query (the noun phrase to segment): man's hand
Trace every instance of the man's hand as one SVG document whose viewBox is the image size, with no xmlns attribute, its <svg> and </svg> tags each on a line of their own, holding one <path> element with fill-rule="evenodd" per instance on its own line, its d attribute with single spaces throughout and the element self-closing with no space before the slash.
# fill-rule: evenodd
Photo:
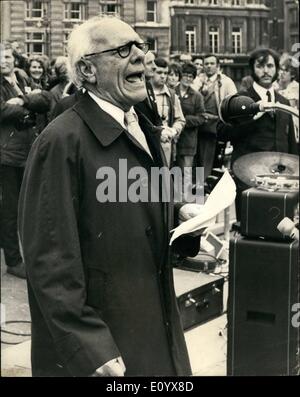
<svg viewBox="0 0 300 397">
<path fill-rule="evenodd" d="M 204 112 L 202 115 L 206 122 L 210 121 L 214 121 L 219 119 L 219 116 L 209 113 Z"/>
<path fill-rule="evenodd" d="M 183 222 L 195 217 L 201 213 L 203 208 L 203 205 L 192 203 L 190 204 L 186 204 L 181 207 L 179 211 L 179 220 Z"/>
<path fill-rule="evenodd" d="M 16 97 L 14 98 L 12 98 L 5 102 L 8 104 L 15 105 L 23 106 L 24 104 L 24 100 L 22 98 Z"/>
<path fill-rule="evenodd" d="M 119 377 L 120 376 L 124 376 L 126 369 L 122 357 L 119 356 L 118 358 L 110 360 L 102 366 L 96 370 L 92 377 L 102 377 L 115 376 Z"/>
<path fill-rule="evenodd" d="M 176 135 L 176 130 L 170 127 L 166 126 L 165 126 L 161 132 L 161 142 L 163 143 L 170 142 Z"/>
<path fill-rule="evenodd" d="M 162 131 L 161 132 L 161 142 L 164 143 L 171 141 L 172 137 L 169 130 L 169 127 L 164 127 Z"/>
<path fill-rule="evenodd" d="M 261 112 L 257 113 L 257 114 L 253 116 L 253 120 L 255 120 L 255 121 L 262 117 L 265 113 L 266 112 Z M 263 106 L 266 105 L 267 107 L 268 103 L 270 106 L 270 103 L 263 100 L 259 100 L 261 101 L 257 101 L 256 104 L 263 105 Z"/>
<path fill-rule="evenodd" d="M 186 204 L 184 205 L 180 208 L 178 218 L 179 216 L 179 223 L 181 223 L 193 218 L 201 213 L 203 208 L 203 205 L 197 204 L 193 203 L 195 204 Z M 207 227 L 204 227 L 189 234 L 195 237 L 201 235 Z"/>
<path fill-rule="evenodd" d="M 37 88 L 33 90 L 32 90 L 29 95 L 32 95 L 39 94 L 43 91 L 42 90 Z"/>
</svg>

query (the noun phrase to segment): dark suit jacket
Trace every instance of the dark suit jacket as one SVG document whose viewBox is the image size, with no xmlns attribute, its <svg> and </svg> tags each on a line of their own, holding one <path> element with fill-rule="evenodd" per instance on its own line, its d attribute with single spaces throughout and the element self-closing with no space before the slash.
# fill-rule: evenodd
<svg viewBox="0 0 300 397">
<path fill-rule="evenodd" d="M 257 120 L 255 120 L 235 126 L 226 125 L 220 122 L 218 125 L 218 136 L 223 140 L 230 140 L 233 145 L 232 163 L 241 156 L 250 153 L 264 151 L 272 151 L 296 154 L 299 152 L 295 138 L 293 123 L 291 115 L 277 110 L 273 118 L 267 113 Z M 256 102 L 261 99 L 252 86 L 247 90 L 238 94 L 251 97 Z M 279 94 L 275 92 L 275 102 L 278 102 L 289 105 L 289 101 Z"/>
<path fill-rule="evenodd" d="M 174 291 L 169 245 L 169 232 L 173 225 L 173 203 L 151 202 L 122 202 L 118 195 L 120 184 L 126 183 L 125 158 L 128 170 L 141 165 L 151 177 L 151 167 L 164 165 L 156 129 L 141 117 L 140 124 L 145 133 L 154 161 L 113 118 L 99 108 L 87 93 L 71 108 L 66 111 L 50 123 L 35 143 L 29 157 L 22 186 L 19 213 L 19 227 L 28 277 L 29 300 L 32 319 L 32 368 L 34 376 L 87 376 L 110 359 L 122 355 L 127 369 L 126 375 L 189 375 L 191 371 Z M 115 192 L 111 191 L 111 201 L 99 202 L 104 193 L 103 182 L 108 178 L 109 170 L 116 171 L 116 202 L 112 202 Z M 199 248 L 199 240 L 185 236 L 184 246 L 187 254 L 196 255 Z"/>
</svg>

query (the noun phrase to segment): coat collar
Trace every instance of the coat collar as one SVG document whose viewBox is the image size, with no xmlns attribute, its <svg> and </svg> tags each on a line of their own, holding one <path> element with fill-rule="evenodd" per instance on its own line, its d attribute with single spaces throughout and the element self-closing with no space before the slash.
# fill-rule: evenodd
<svg viewBox="0 0 300 397">
<path fill-rule="evenodd" d="M 255 90 L 253 87 L 253 85 L 251 85 L 248 89 L 249 96 L 256 102 L 260 101 L 261 99 L 259 95 Z"/>
<path fill-rule="evenodd" d="M 112 144 L 122 133 L 126 133 L 126 130 L 111 116 L 100 108 L 87 92 L 80 96 L 78 102 L 73 106 L 73 110 L 78 113 L 91 130 L 101 144 L 106 147 Z M 145 134 L 148 143 L 153 156 L 160 164 L 164 163 L 162 156 L 160 145 L 160 137 L 161 127 L 154 126 L 142 113 L 135 109 L 138 117 L 140 126 Z M 128 137 L 132 140 L 129 133 L 127 133 Z"/>
<path fill-rule="evenodd" d="M 256 102 L 261 100 L 261 99 L 258 93 L 254 90 L 253 86 L 254 85 L 250 86 L 246 92 L 240 92 L 241 95 L 248 92 L 248 95 Z M 275 89 L 274 93 L 275 97 L 275 102 L 279 101 L 282 97 Z"/>
<path fill-rule="evenodd" d="M 180 85 L 177 85 L 174 90 L 178 97 L 181 98 L 185 98 L 185 99 L 195 94 L 195 90 L 190 86 L 187 88 L 186 92 L 183 97 L 181 96 Z"/>
<path fill-rule="evenodd" d="M 102 110 L 90 96 L 86 92 L 73 107 L 73 110 L 79 114 L 79 115 L 85 122 L 103 146 L 108 146 L 114 142 L 121 134 L 125 130 L 116 120 L 107 113 Z"/>
</svg>

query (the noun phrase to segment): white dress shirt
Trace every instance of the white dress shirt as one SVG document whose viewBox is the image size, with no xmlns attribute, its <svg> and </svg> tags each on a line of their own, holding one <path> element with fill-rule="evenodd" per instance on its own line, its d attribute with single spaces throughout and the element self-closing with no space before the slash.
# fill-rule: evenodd
<svg viewBox="0 0 300 397">
<path fill-rule="evenodd" d="M 136 120 L 136 124 L 135 128 L 128 128 L 125 124 L 125 113 L 122 109 L 115 105 L 109 102 L 98 97 L 93 93 L 89 91 L 87 92 L 91 97 L 97 104 L 100 108 L 112 117 L 125 129 L 130 133 L 130 135 L 134 137 L 148 154 L 152 157 L 151 153 L 146 140 L 145 136 L 140 127 L 137 130 L 138 122 L 138 118 L 135 112 L 133 107 L 130 108 L 129 112 L 135 116 Z"/>
<path fill-rule="evenodd" d="M 275 103 L 275 94 L 273 86 L 272 86 L 268 89 L 265 88 L 255 82 L 253 84 L 254 91 L 255 90 L 260 97 L 260 98 L 266 102 L 268 102 L 268 97 L 267 92 L 269 91 L 271 95 L 271 102 Z"/>
<path fill-rule="evenodd" d="M 88 92 L 88 93 L 91 97 L 98 105 L 101 109 L 107 113 L 113 118 L 114 118 L 125 130 L 126 128 L 124 121 L 124 116 L 125 112 L 122 109 L 115 105 L 109 102 L 98 97 L 93 93 L 89 91 Z"/>
</svg>

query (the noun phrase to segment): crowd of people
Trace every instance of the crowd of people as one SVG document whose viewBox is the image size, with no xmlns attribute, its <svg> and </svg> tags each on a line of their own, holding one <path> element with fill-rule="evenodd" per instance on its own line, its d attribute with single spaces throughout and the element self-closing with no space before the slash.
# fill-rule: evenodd
<svg viewBox="0 0 300 397">
<path fill-rule="evenodd" d="M 189 54 L 182 54 L 177 63 L 156 56 L 129 25 L 115 18 L 95 18 L 74 29 L 69 42 L 69 59 L 63 56 L 51 61 L 45 56 L 23 57 L 15 41 L 1 44 L 1 62 L 0 169 L 1 177 L 0 238 L 8 273 L 23 278 L 27 276 L 32 323 L 32 355 L 33 373 L 39 376 L 65 376 L 146 375 L 189 375 L 190 367 L 175 301 L 170 263 L 169 232 L 174 226 L 172 206 L 159 203 L 109 203 L 101 206 L 96 200 L 97 181 L 95 177 L 100 166 L 117 169 L 119 158 L 127 158 L 132 166 L 142 165 L 149 173 L 152 166 L 204 167 L 204 178 L 208 177 L 216 163 L 218 141 L 231 142 L 233 146 L 232 161 L 249 152 L 262 151 L 298 152 L 296 121 L 286 114 L 262 114 L 239 128 L 220 122 L 218 107 L 226 96 L 237 93 L 237 83 L 224 74 L 217 54 L 211 54 L 193 59 Z M 249 64 L 251 75 L 242 80 L 242 92 L 256 101 L 277 101 L 299 107 L 298 76 L 289 56 L 280 57 L 271 49 L 258 49 L 250 55 Z M 179 238 L 173 249 L 184 256 L 197 255 L 200 237 L 187 235 Z M 181 220 L 193 217 L 183 202 L 180 208 Z M 20 250 L 18 230 L 22 241 L 23 257 Z"/>
<path fill-rule="evenodd" d="M 134 105 L 155 125 L 161 127 L 161 144 L 169 167 L 176 165 L 180 167 L 204 167 L 204 181 L 210 175 L 213 167 L 219 165 L 219 147 L 217 143 L 235 142 L 232 134 L 218 133 L 217 126 L 219 119 L 218 109 L 221 102 L 226 96 L 234 94 L 239 91 L 244 93 L 256 84 L 254 71 L 243 78 L 241 82 L 235 82 L 224 74 L 217 55 L 213 54 L 193 58 L 188 54 L 181 54 L 177 62 L 169 62 L 149 51 L 145 57 L 145 74 L 147 93 L 147 98 L 139 104 Z M 1 134 L 0 138 L 1 148 L 2 203 L 1 208 L 1 241 L 5 254 L 8 271 L 25 277 L 25 270 L 18 248 L 17 225 L 17 205 L 24 167 L 32 143 L 50 121 L 76 102 L 84 90 L 71 81 L 68 72 L 68 58 L 61 55 L 52 61 L 45 55 L 34 55 L 28 57 L 22 53 L 20 46 L 16 40 L 11 40 L 2 44 L 3 52 L 1 63 Z M 272 90 L 287 99 L 292 107 L 299 108 L 299 94 L 298 69 L 294 66 L 292 57 L 285 53 L 280 57 L 275 52 L 271 54 L 276 60 L 276 69 L 272 78 Z M 299 141 L 299 120 L 293 117 L 294 138 Z M 255 150 L 268 150 L 268 145 L 260 148 L 258 144 Z M 251 149 L 248 142 L 244 153 Z M 252 93 L 256 100 L 262 99 Z M 262 51 L 257 55 L 265 56 Z M 61 100 L 71 95 L 67 100 Z"/>
</svg>

